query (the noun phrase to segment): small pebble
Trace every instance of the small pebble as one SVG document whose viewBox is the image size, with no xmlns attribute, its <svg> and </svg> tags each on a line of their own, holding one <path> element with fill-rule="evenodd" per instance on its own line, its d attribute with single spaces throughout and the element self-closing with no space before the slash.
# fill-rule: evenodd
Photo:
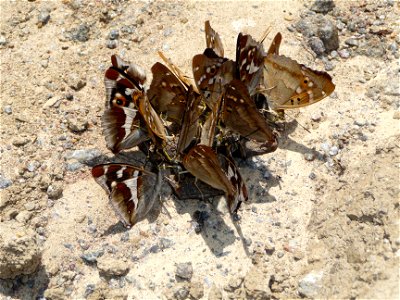
<svg viewBox="0 0 400 300">
<path fill-rule="evenodd" d="M 321 115 L 320 113 L 316 113 L 311 116 L 312 121 L 317 122 L 319 122 L 321 119 Z"/>
<path fill-rule="evenodd" d="M 313 271 L 309 273 L 299 281 L 299 286 L 298 290 L 300 294 L 308 298 L 314 298 L 318 297 L 320 289 L 322 288 L 322 284 L 323 272 L 321 271 L 319 272 Z"/>
<path fill-rule="evenodd" d="M 339 50 L 338 53 L 340 57 L 346 59 L 350 57 L 350 52 L 346 49 L 341 49 L 343 50 Z"/>
<path fill-rule="evenodd" d="M 315 158 L 315 154 L 312 152 L 308 152 L 304 154 L 304 159 L 308 161 L 313 161 Z"/>
<path fill-rule="evenodd" d="M 119 38 L 119 31 L 116 29 L 112 29 L 109 34 L 109 39 L 111 40 L 115 40 Z"/>
<path fill-rule="evenodd" d="M 357 119 L 354 121 L 354 125 L 355 124 L 361 127 L 365 125 L 366 125 L 366 121 L 363 119 Z"/>
<path fill-rule="evenodd" d="M 308 40 L 308 44 L 313 51 L 318 55 L 322 55 L 324 54 L 326 50 L 323 42 L 320 38 L 316 37 L 313 37 Z"/>
<path fill-rule="evenodd" d="M 86 241 L 82 239 L 78 239 L 78 241 L 77 241 L 79 245 L 81 248 L 81 249 L 85 250 L 89 249 L 90 246 L 87 241 Z"/>
<path fill-rule="evenodd" d="M 72 132 L 79 133 L 86 131 L 88 127 L 88 121 L 85 119 L 81 117 L 76 118 L 74 117 L 69 117 L 67 120 L 67 126 Z"/>
<path fill-rule="evenodd" d="M 38 26 L 41 27 L 47 24 L 50 19 L 50 14 L 48 10 L 46 9 L 42 9 L 44 10 L 41 10 L 38 16 Z"/>
<path fill-rule="evenodd" d="M 17 147 L 20 147 L 25 145 L 29 143 L 30 141 L 30 139 L 25 137 L 17 137 L 13 139 L 12 144 Z"/>
<path fill-rule="evenodd" d="M 191 262 L 187 263 L 181 263 L 177 264 L 176 269 L 175 275 L 180 278 L 183 279 L 190 281 L 192 277 L 193 273 L 193 269 L 192 264 Z"/>
<path fill-rule="evenodd" d="M 263 175 L 263 178 L 268 179 L 271 177 L 271 173 L 269 171 L 265 171 Z"/>
<path fill-rule="evenodd" d="M 7 114 L 9 115 L 12 114 L 12 107 L 10 105 L 6 105 L 5 107 L 4 105 L 3 111 Z"/>
<path fill-rule="evenodd" d="M 308 177 L 312 180 L 315 180 L 316 178 L 316 174 L 312 172 L 311 172 Z"/>
<path fill-rule="evenodd" d="M 110 49 L 114 49 L 117 48 L 118 44 L 119 43 L 115 40 L 107 40 L 106 45 L 106 47 Z"/>
<path fill-rule="evenodd" d="M 88 284 L 86 287 L 84 295 L 85 299 L 86 298 L 90 295 L 95 291 L 95 284 Z"/>
<path fill-rule="evenodd" d="M 7 44 L 7 40 L 6 40 L 5 36 L 1 35 L 0 36 L 0 46 L 5 46 Z"/>
<path fill-rule="evenodd" d="M 161 249 L 162 250 L 170 248 L 174 245 L 174 242 L 172 240 L 165 238 L 160 238 L 159 243 L 159 245 Z"/>
<path fill-rule="evenodd" d="M 275 249 L 275 245 L 272 239 L 273 238 L 268 238 L 265 243 L 264 248 L 266 252 L 268 255 L 272 255 L 274 253 Z"/>
<path fill-rule="evenodd" d="M 102 256 L 104 253 L 103 249 L 95 252 L 86 252 L 81 255 L 80 256 L 82 260 L 86 263 L 91 264 L 96 263 L 98 258 Z"/>
<path fill-rule="evenodd" d="M 330 54 L 332 58 L 337 58 L 339 54 L 338 53 L 336 50 L 333 50 L 333 52 L 332 50 Z"/>
<path fill-rule="evenodd" d="M 170 50 L 170 46 L 167 44 L 163 44 L 162 47 L 163 51 L 169 51 Z"/>
<path fill-rule="evenodd" d="M 165 29 L 163 34 L 164 34 L 165 37 L 170 36 L 173 32 L 174 31 L 170 28 L 166 28 L 168 29 Z"/>
<path fill-rule="evenodd" d="M 62 196 L 63 190 L 62 184 L 58 182 L 56 182 L 49 185 L 49 187 L 47 189 L 47 194 L 49 198 L 50 199 L 54 200 L 58 199 Z"/>
<path fill-rule="evenodd" d="M 345 43 L 346 44 L 353 47 L 357 47 L 359 44 L 358 40 L 353 38 L 350 38 L 346 40 Z"/>
<path fill-rule="evenodd" d="M 329 155 L 332 156 L 336 156 L 338 154 L 338 150 L 339 150 L 337 146 L 332 146 L 329 151 Z"/>
<path fill-rule="evenodd" d="M 30 172 L 34 172 L 35 171 L 40 167 L 40 163 L 37 161 L 30 161 L 32 162 L 28 162 L 27 166 L 27 170 Z"/>
</svg>

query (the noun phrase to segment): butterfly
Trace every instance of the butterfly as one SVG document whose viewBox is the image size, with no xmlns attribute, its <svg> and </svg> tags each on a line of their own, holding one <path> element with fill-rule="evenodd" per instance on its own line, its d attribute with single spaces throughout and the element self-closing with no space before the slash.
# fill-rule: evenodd
<svg viewBox="0 0 400 300">
<path fill-rule="evenodd" d="M 179 136 L 176 147 L 178 154 L 182 154 L 189 145 L 199 134 L 200 118 L 204 108 L 202 104 L 202 96 L 195 91 L 194 88 L 179 69 L 160 52 L 159 54 L 168 65 L 168 67 L 160 63 L 154 64 L 152 68 L 153 78 L 148 94 L 151 101 L 158 112 L 166 114 L 167 120 L 176 123 L 180 128 L 177 133 Z"/>
<path fill-rule="evenodd" d="M 268 102 L 273 109 L 278 111 L 293 108 L 298 108 L 310 105 L 319 101 L 330 95 L 336 89 L 331 77 L 327 72 L 313 70 L 295 61 L 288 57 L 279 54 L 279 49 L 282 38 L 281 34 L 277 33 L 268 51 L 267 55 L 264 59 L 264 71 L 263 71 L 265 90 L 268 97 Z"/>
<path fill-rule="evenodd" d="M 95 166 L 92 170 L 92 175 L 96 181 L 108 194 L 110 203 L 121 222 L 128 228 L 134 225 L 138 222 L 144 219 L 153 206 L 160 192 L 162 180 L 161 172 L 154 173 L 132 165 L 126 164 L 111 163 Z"/>
<path fill-rule="evenodd" d="M 104 81 L 106 89 L 106 109 L 102 117 L 102 121 L 103 133 L 105 137 L 107 146 L 113 153 L 117 153 L 124 149 L 132 148 L 151 138 L 155 140 L 158 138 L 165 141 L 165 129 L 160 118 L 156 113 L 149 102 L 142 86 L 146 79 L 144 72 L 137 66 L 126 62 L 116 55 L 111 56 L 112 66 L 106 70 Z"/>
<path fill-rule="evenodd" d="M 192 175 L 216 189 L 223 190 L 226 196 L 229 210 L 232 213 L 236 213 L 242 201 L 246 201 L 248 197 L 246 188 L 239 171 L 233 160 L 229 160 L 227 157 L 223 156 L 218 157 L 217 153 L 209 146 L 199 144 L 191 148 L 188 153 L 184 158 L 182 162 L 184 166 Z"/>
</svg>

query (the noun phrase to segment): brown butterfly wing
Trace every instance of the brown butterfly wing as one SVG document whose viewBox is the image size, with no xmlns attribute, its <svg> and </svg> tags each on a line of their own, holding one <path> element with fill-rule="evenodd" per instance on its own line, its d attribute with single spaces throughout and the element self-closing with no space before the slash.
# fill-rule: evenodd
<svg viewBox="0 0 400 300">
<path fill-rule="evenodd" d="M 178 79 L 175 74 L 164 65 L 157 62 L 151 69 L 153 77 L 150 87 L 147 93 L 150 101 L 152 105 L 158 113 L 166 113 L 167 120 L 181 124 L 186 105 L 187 89 Z"/>
<path fill-rule="evenodd" d="M 125 61 L 120 57 L 117 55 L 112 55 L 111 57 L 111 61 L 114 69 L 118 71 L 118 72 L 129 80 L 135 85 L 138 90 L 143 90 L 143 84 L 146 80 L 146 75 L 144 71 L 137 65 Z"/>
<path fill-rule="evenodd" d="M 126 107 L 135 108 L 137 100 L 143 93 L 142 91 L 138 90 L 132 82 L 126 78 L 119 72 L 113 68 L 109 68 L 105 74 L 104 82 L 106 90 L 106 107 L 108 108 L 116 106 L 122 107 Z"/>
<path fill-rule="evenodd" d="M 236 190 L 235 197 L 227 198 L 228 203 L 228 207 L 231 213 L 236 213 L 238 210 L 242 202 L 248 201 L 248 195 L 247 188 L 243 180 L 239 170 L 233 158 L 229 153 L 227 156 L 219 155 L 219 158 L 223 169 L 228 178 Z"/>
<path fill-rule="evenodd" d="M 102 117 L 102 122 L 103 134 L 105 138 L 107 147 L 109 149 L 114 153 L 117 153 L 124 149 L 128 149 L 138 145 L 143 142 L 149 139 L 149 137 L 146 128 L 141 126 L 143 122 L 137 110 L 126 107 L 112 107 L 105 111 Z"/>
<path fill-rule="evenodd" d="M 177 145 L 177 149 L 178 153 L 182 154 L 192 141 L 196 139 L 199 135 L 200 124 L 199 123 L 199 119 L 203 111 L 201 104 L 202 97 L 193 91 L 191 85 L 187 93 L 187 98 L 185 111 L 183 117 L 182 125 Z"/>
<path fill-rule="evenodd" d="M 192 148 L 184 158 L 182 163 L 187 170 L 193 175 L 200 180 L 204 182 L 217 189 L 223 190 L 228 198 L 234 198 L 236 192 L 235 188 L 230 181 L 222 169 L 221 165 L 216 154 L 212 149 L 213 148 L 203 145 L 197 145 Z"/>
<path fill-rule="evenodd" d="M 251 96 L 255 94 L 260 83 L 262 78 L 265 53 L 263 47 L 262 43 L 256 41 L 249 35 L 244 35 L 240 32 L 237 39 L 236 54 L 236 64 L 237 70 L 236 77 L 242 81 L 247 87 Z"/>
<path fill-rule="evenodd" d="M 332 78 L 328 73 L 320 71 L 315 71 L 287 57 L 270 54 L 266 58 L 264 64 L 264 79 L 268 97 L 272 108 L 277 110 L 281 109 L 296 108 L 307 106 L 319 101 L 330 95 L 334 91 L 335 86 L 332 82 Z"/>
<path fill-rule="evenodd" d="M 162 140 L 166 140 L 165 129 L 161 119 L 151 105 L 145 94 L 144 96 L 139 99 L 139 111 L 145 122 L 148 129 L 149 133 L 153 134 L 157 136 Z"/>
<path fill-rule="evenodd" d="M 145 218 L 148 213 L 153 206 L 160 192 L 162 177 L 160 173 L 155 174 L 134 166 L 125 164 L 105 164 L 95 166 L 92 170 L 92 175 L 96 181 L 107 193 L 111 204 L 116 214 L 126 227 L 130 227 Z"/>
<path fill-rule="evenodd" d="M 233 79 L 235 67 L 235 63 L 233 61 L 218 57 L 212 49 L 208 48 L 205 53 L 194 56 L 192 64 L 194 80 L 199 92 L 203 95 L 205 103 L 211 110 L 220 97 L 223 92 L 225 84 L 229 83 Z"/>
<path fill-rule="evenodd" d="M 222 120 L 229 129 L 241 135 L 242 137 L 271 145 L 277 144 L 276 138 L 263 116 L 259 111 L 251 98 L 245 85 L 240 81 L 236 79 L 226 86 L 226 90 L 224 96 L 223 103 Z"/>
<path fill-rule="evenodd" d="M 268 50 L 267 54 L 272 54 L 279 55 L 279 50 L 282 39 L 282 37 L 281 33 L 278 32 L 275 36 Z"/>
<path fill-rule="evenodd" d="M 209 48 L 213 49 L 216 54 L 220 57 L 224 57 L 224 51 L 222 42 L 219 35 L 211 26 L 209 21 L 207 20 L 205 23 L 205 28 L 206 42 L 207 48 Z"/>
</svg>

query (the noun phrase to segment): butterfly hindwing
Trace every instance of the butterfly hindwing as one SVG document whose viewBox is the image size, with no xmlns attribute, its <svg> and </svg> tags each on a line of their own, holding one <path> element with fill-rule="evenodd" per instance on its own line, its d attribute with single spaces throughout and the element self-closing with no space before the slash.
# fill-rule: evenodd
<svg viewBox="0 0 400 300">
<path fill-rule="evenodd" d="M 231 130 L 239 134 L 244 138 L 254 140 L 258 142 L 264 143 L 276 149 L 275 145 L 277 144 L 276 137 L 263 116 L 258 110 L 250 96 L 246 87 L 241 81 L 236 79 L 227 85 L 223 100 L 222 117 L 223 123 Z"/>
<path fill-rule="evenodd" d="M 200 180 L 208 184 L 214 188 L 224 191 L 228 198 L 234 197 L 236 190 L 224 172 L 216 154 L 212 148 L 204 145 L 200 145 L 193 146 L 188 153 L 184 158 L 182 163 L 187 170 L 193 175 Z"/>
<path fill-rule="evenodd" d="M 141 168 L 136 167 L 132 165 L 112 163 L 95 166 L 92 170 L 92 175 L 96 181 L 107 193 L 111 204 L 115 212 L 121 221 L 126 227 L 130 227 L 145 218 L 148 213 L 153 206 L 161 188 L 161 174 L 152 173 Z"/>
<path fill-rule="evenodd" d="M 277 110 L 281 109 L 296 108 L 307 106 L 319 101 L 330 95 L 334 91 L 335 86 L 332 82 L 332 78 L 328 73 L 321 71 L 315 71 L 287 57 L 280 55 L 270 54 L 265 58 L 264 67 L 264 80 L 269 102 L 272 108 Z"/>
<path fill-rule="evenodd" d="M 105 138 L 107 147 L 109 149 L 114 153 L 118 153 L 122 150 L 131 148 L 149 139 L 147 129 L 142 126 L 143 122 L 137 110 L 126 107 L 111 107 L 113 108 L 106 109 L 102 117 L 102 122 L 103 134 Z"/>
</svg>

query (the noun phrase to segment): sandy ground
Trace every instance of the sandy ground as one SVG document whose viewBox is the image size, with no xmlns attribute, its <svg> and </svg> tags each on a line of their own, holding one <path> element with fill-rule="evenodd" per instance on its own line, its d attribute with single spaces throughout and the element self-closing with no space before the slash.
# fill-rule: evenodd
<svg viewBox="0 0 400 300">
<path fill-rule="evenodd" d="M 280 138 L 280 146 L 276 152 L 241 162 L 241 169 L 249 190 L 250 202 L 241 208 L 239 224 L 233 224 L 222 201 L 203 202 L 196 200 L 180 201 L 171 196 L 169 186 L 164 182 L 162 204 L 149 223 L 146 219 L 127 232 L 122 228 L 107 201 L 106 195 L 90 176 L 90 167 L 85 166 L 74 172 L 66 170 L 65 152 L 77 149 L 97 149 L 111 157 L 101 133 L 100 120 L 104 103 L 103 72 L 108 67 L 110 55 L 116 53 L 142 66 L 150 74 L 150 66 L 159 59 L 156 52 L 161 49 L 188 75 L 192 56 L 203 51 L 205 44 L 203 28 L 205 20 L 209 20 L 222 37 L 227 56 L 233 58 L 237 33 L 243 31 L 259 38 L 268 25 L 272 26 L 272 33 L 265 43 L 267 47 L 272 36 L 279 31 L 284 35 L 281 52 L 314 69 L 325 69 L 321 59 L 315 59 L 299 33 L 287 31 L 289 25 L 299 20 L 301 12 L 309 2 L 298 1 L 157 3 L 112 1 L 88 1 L 79 7 L 79 1 L 1 1 L 1 33 L 8 41 L 1 49 L 1 127 L 0 148 L 1 176 L 12 181 L 11 186 L 1 190 L 2 203 L 0 213 L 2 222 L 17 222 L 36 231 L 42 255 L 41 265 L 37 274 L 23 277 L 19 283 L 4 280 L 0 298 L 31 299 L 45 296 L 52 299 L 107 298 L 127 297 L 140 299 L 182 298 L 188 289 L 194 299 L 196 290 L 204 290 L 204 299 L 257 298 L 257 287 L 251 288 L 252 278 L 273 298 L 399 298 L 399 169 L 398 58 L 356 56 L 338 60 L 330 73 L 337 88 L 332 96 L 316 104 L 288 114 L 288 123 L 295 118 L 301 127 L 292 121 Z M 89 265 L 82 260 L 81 254 L 104 251 L 99 260 L 111 260 L 112 270 L 119 261 L 130 269 L 126 276 L 109 278 L 99 274 L 99 264 Z M 110 29 L 119 29 L 124 25 L 136 24 L 134 34 L 120 34 L 116 50 L 105 47 Z M 65 33 L 84 23 L 91 27 L 87 42 L 69 41 Z M 200 235 L 195 233 L 192 216 L 197 209 L 206 210 L 210 215 Z M 177 263 L 192 263 L 193 275 L 190 281 L 180 281 L 175 275 Z M 88 128 L 78 135 L 68 129 L 70 117 L 88 121 Z M 46 191 L 49 179 L 52 185 L 62 185 L 62 198 L 49 201 Z M 43 26 L 37 26 L 39 12 L 44 9 L 50 10 L 51 19 Z M 387 23 L 399 27 L 394 13 L 388 13 Z M 346 11 L 350 3 L 336 2 L 336 6 Z M 79 91 L 72 88 L 80 80 L 86 84 Z M 338 146 L 338 155 L 328 155 L 333 146 Z M 26 170 L 34 161 L 39 166 L 32 172 Z M 170 245 L 158 247 L 165 238 Z M 312 161 L 304 158 L 309 154 L 316 156 Z M 391 10 L 400 10 L 396 2 Z M 5 108 L 10 106 L 13 113 L 7 113 Z M 74 95 L 72 100 L 65 99 L 68 94 Z"/>
</svg>

